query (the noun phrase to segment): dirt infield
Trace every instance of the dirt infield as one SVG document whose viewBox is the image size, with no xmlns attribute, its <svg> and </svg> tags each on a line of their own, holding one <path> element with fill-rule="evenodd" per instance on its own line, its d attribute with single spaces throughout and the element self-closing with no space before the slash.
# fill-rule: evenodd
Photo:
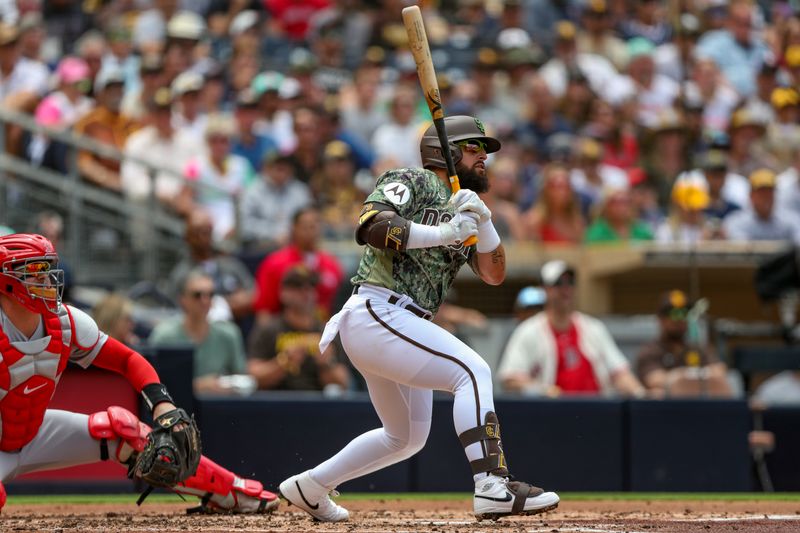
<svg viewBox="0 0 800 533">
<path fill-rule="evenodd" d="M 465 498 L 460 500 L 438 500 L 432 501 L 400 499 L 346 500 L 341 502 L 351 511 L 351 520 L 343 524 L 323 524 L 314 522 L 301 512 L 283 502 L 279 510 L 272 516 L 214 516 L 184 515 L 185 503 L 147 503 L 140 509 L 133 504 L 98 504 L 8 505 L 0 518 L 0 531 L 7 532 L 155 532 L 303 532 L 316 531 L 328 533 L 417 532 L 449 533 L 453 532 L 576 533 L 641 533 L 748 532 L 763 533 L 800 531 L 800 501 L 665 501 L 657 500 L 623 501 L 618 500 L 562 501 L 558 510 L 534 517 L 505 518 L 495 522 L 477 522 L 470 513 L 471 501 Z"/>
</svg>

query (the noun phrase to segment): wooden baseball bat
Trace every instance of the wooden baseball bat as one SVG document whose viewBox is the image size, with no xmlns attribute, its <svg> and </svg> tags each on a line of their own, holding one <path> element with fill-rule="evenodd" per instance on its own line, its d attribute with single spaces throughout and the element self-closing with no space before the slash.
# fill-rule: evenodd
<svg viewBox="0 0 800 533">
<path fill-rule="evenodd" d="M 461 189 L 450 149 L 444 121 L 444 111 L 435 71 L 421 12 L 417 5 L 407 7 L 402 10 L 403 21 L 408 35 L 409 45 L 415 60 L 419 79 L 423 93 L 430 111 L 440 144 L 451 186 L 451 191 L 454 193 Z M 464 245 L 471 246 L 477 242 L 477 238 L 473 237 L 466 241 Z"/>
</svg>

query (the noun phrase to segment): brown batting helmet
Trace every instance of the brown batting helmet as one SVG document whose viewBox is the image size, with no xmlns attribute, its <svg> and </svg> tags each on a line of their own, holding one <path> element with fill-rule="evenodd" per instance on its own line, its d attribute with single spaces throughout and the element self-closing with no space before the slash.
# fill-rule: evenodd
<svg viewBox="0 0 800 533">
<path fill-rule="evenodd" d="M 482 122 L 475 117 L 464 115 L 446 116 L 444 120 L 454 164 L 458 163 L 462 156 L 461 150 L 455 146 L 455 142 L 471 139 L 479 139 L 487 145 L 487 153 L 492 153 L 500 150 L 501 144 L 496 138 L 486 136 L 485 128 Z M 441 149 L 441 147 L 435 127 L 432 123 L 424 133 L 421 139 L 420 150 L 423 167 L 447 168 Z"/>
</svg>

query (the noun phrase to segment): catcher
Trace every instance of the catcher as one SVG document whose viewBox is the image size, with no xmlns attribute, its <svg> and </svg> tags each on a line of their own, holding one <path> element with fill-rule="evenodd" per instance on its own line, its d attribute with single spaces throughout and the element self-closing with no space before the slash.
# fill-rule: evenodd
<svg viewBox="0 0 800 533">
<path fill-rule="evenodd" d="M 22 474 L 112 459 L 128 467 L 129 476 L 143 479 L 149 486 L 138 503 L 156 486 L 166 487 L 178 493 L 194 495 L 201 499 L 200 512 L 267 513 L 277 508 L 279 501 L 276 495 L 264 490 L 260 482 L 241 478 L 201 455 L 200 436 L 194 420 L 182 409 L 176 407 L 152 366 L 139 354 L 99 330 L 93 319 L 83 312 L 61 302 L 63 271 L 58 269 L 58 256 L 50 241 L 37 234 L 15 234 L 0 237 L 0 481 L 6 482 Z M 112 406 L 105 411 L 87 415 L 47 408 L 68 360 L 85 368 L 91 365 L 119 373 L 141 394 L 152 412 L 156 427 L 152 430 L 127 409 Z M 0 510 L 6 502 L 6 492 L 0 483 Z"/>
</svg>

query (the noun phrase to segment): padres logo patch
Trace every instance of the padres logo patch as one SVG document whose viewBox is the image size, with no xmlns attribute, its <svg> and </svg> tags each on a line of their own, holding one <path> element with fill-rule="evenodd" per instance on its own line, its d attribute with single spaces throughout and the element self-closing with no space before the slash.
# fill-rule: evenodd
<svg viewBox="0 0 800 533">
<path fill-rule="evenodd" d="M 409 201 L 411 194 L 407 186 L 401 183 L 395 182 L 388 184 L 384 187 L 383 192 L 387 199 L 392 203 L 396 205 L 403 205 Z"/>
</svg>

